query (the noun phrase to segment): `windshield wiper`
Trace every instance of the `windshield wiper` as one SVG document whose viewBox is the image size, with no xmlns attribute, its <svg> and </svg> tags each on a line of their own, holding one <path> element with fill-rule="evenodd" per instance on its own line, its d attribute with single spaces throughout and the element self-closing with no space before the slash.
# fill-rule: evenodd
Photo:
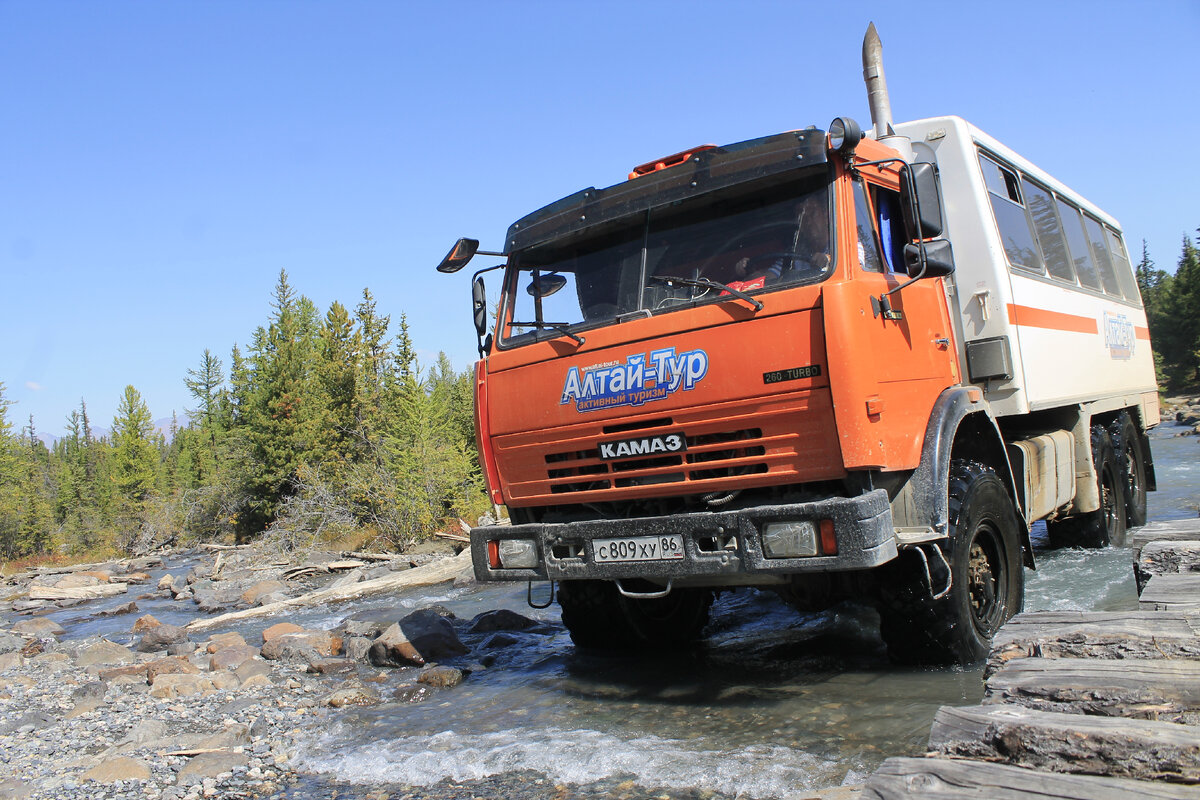
<svg viewBox="0 0 1200 800">
<path fill-rule="evenodd" d="M 716 289 L 723 291 L 738 299 L 745 300 L 757 311 L 763 309 L 763 304 L 749 295 L 720 282 L 707 278 L 688 278 L 672 276 L 654 275 L 650 279 L 661 281 L 669 285 L 673 283 L 685 286 Z"/>
<path fill-rule="evenodd" d="M 568 324 L 564 323 L 536 322 L 512 322 L 510 327 L 533 327 L 539 329 L 551 329 L 573 340 L 579 345 L 583 345 L 586 340 L 582 337 L 570 331 Z"/>
</svg>

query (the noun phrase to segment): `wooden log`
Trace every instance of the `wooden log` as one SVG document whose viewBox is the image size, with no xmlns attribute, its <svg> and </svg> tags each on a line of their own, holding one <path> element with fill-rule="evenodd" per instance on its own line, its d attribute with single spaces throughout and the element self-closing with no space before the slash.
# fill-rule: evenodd
<svg viewBox="0 0 1200 800">
<path fill-rule="evenodd" d="M 985 680 L 1012 658 L 1041 657 L 1047 658 L 1082 657 L 1113 659 L 1136 658 L 1177 658 L 1200 659 L 1200 611 L 1143 611 L 1097 612 L 1066 611 L 1062 612 L 1029 612 L 1018 614 L 1002 626 L 994 637 L 985 673 Z"/>
<path fill-rule="evenodd" d="M 975 761 L 928 758 L 889 758 L 865 782 L 861 796 L 865 800 L 897 800 L 901 798 L 968 798 L 992 800 L 1028 800 L 1032 798 L 1062 798 L 1066 800 L 1183 800 L 1196 800 L 1197 790 L 1193 787 L 1161 782 L 1138 781 L 1130 779 L 1040 772 L 1020 767 Z"/>
<path fill-rule="evenodd" d="M 1164 721 L 1193 725 L 1200 724 L 1200 670 L 1193 660 L 1134 659 L 1112 660 L 1066 658 L 1020 658 L 1011 660 L 986 681 L 983 704 L 1013 703 L 1040 710 Z"/>
<path fill-rule="evenodd" d="M 341 554 L 343 558 L 367 561 L 390 561 L 399 557 L 401 554 L 374 553 L 350 551 L 343 551 Z"/>
<path fill-rule="evenodd" d="M 128 590 L 128 583 L 109 583 L 92 586 L 67 588 L 32 586 L 29 591 L 29 598 L 35 600 L 79 600 L 94 599 L 122 594 Z"/>
<path fill-rule="evenodd" d="M 451 580 L 472 570 L 471 554 L 468 550 L 455 557 L 441 559 L 425 566 L 341 587 L 330 587 L 286 600 L 240 611 L 228 613 L 211 618 L 194 620 L 185 627 L 190 631 L 198 631 L 220 626 L 234 621 L 276 613 L 289 608 L 346 600 L 367 595 L 431 585 Z"/>
<path fill-rule="evenodd" d="M 1143 609 L 1159 611 L 1200 610 L 1200 574 L 1188 574 L 1186 575 L 1158 575 L 1151 577 L 1139 599 L 1139 607 Z"/>
<path fill-rule="evenodd" d="M 1172 723 L 1078 715 L 1035 710 L 1019 706 L 995 705 L 957 708 L 941 707 L 935 717 L 928 746 L 939 755 L 998 762 L 1061 773 L 1086 774 L 1200 784 L 1200 728 Z"/>
<path fill-rule="evenodd" d="M 1142 547 L 1134 565 L 1138 591 L 1143 591 L 1150 578 L 1157 575 L 1200 573 L 1200 540 L 1155 540 Z"/>
</svg>

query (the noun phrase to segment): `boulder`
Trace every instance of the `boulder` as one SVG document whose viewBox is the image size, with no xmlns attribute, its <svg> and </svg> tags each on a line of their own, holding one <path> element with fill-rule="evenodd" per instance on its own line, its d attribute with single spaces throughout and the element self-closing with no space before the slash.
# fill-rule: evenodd
<svg viewBox="0 0 1200 800">
<path fill-rule="evenodd" d="M 257 659 L 251 659 L 244 662 L 233 671 L 236 676 L 243 686 L 250 685 L 250 681 L 255 678 L 261 678 L 269 683 L 272 673 L 270 666 L 264 661 Z"/>
<path fill-rule="evenodd" d="M 97 681 L 84 684 L 76 689 L 71 695 L 75 706 L 65 715 L 65 719 L 72 719 L 81 715 L 95 710 L 105 704 L 106 685 L 102 682 Z"/>
<path fill-rule="evenodd" d="M 23 649 L 27 642 L 26 638 L 22 636 L 18 636 L 10 633 L 0 632 L 0 653 L 6 653 L 17 652 Z"/>
<path fill-rule="evenodd" d="M 373 689 L 363 686 L 348 686 L 337 690 L 322 699 L 321 704 L 335 708 L 340 708 L 351 705 L 369 705 L 379 702 L 379 693 Z"/>
<path fill-rule="evenodd" d="M 272 639 L 285 634 L 299 632 L 303 630 L 302 626 L 287 622 L 280 622 L 263 630 L 262 635 L 264 644 Z"/>
<path fill-rule="evenodd" d="M 249 645 L 242 644 L 224 647 L 212 654 L 209 660 L 209 669 L 213 671 L 226 670 L 235 670 L 245 662 L 259 655 L 259 649 Z"/>
<path fill-rule="evenodd" d="M 180 769 L 177 779 L 177 784 L 186 786 L 201 783 L 208 778 L 214 778 L 224 773 L 231 773 L 239 767 L 244 767 L 248 764 L 249 758 L 247 754 L 225 751 L 201 753 L 193 757 Z"/>
<path fill-rule="evenodd" d="M 344 639 L 343 646 L 344 655 L 348 658 L 357 661 L 367 661 L 372 644 L 372 640 L 366 637 L 360 636 L 349 636 Z"/>
<path fill-rule="evenodd" d="M 340 652 L 342 640 L 328 631 L 301 630 L 272 638 L 264 643 L 261 652 L 262 657 L 269 660 L 309 663 L 320 658 L 336 655 Z"/>
<path fill-rule="evenodd" d="M 99 764 L 83 773 L 81 777 L 82 782 L 92 781 L 108 784 L 131 780 L 144 781 L 149 780 L 151 776 L 150 768 L 139 760 L 122 756 L 118 756 L 103 761 Z"/>
<path fill-rule="evenodd" d="M 396 623 L 383 632 L 371 645 L 368 656 L 371 663 L 386 666 L 425 665 L 425 659 L 412 643 L 405 635 L 400 625 Z"/>
<path fill-rule="evenodd" d="M 277 580 L 269 580 L 256 583 L 252 586 L 244 591 L 240 596 L 240 600 L 247 605 L 252 606 L 258 605 L 260 598 L 273 593 L 286 591 L 287 585 Z"/>
<path fill-rule="evenodd" d="M 135 634 L 142 633 L 162 624 L 153 615 L 146 614 L 136 620 L 132 627 L 131 632 Z"/>
<path fill-rule="evenodd" d="M 50 619 L 42 618 L 32 618 L 34 619 L 23 620 L 13 625 L 11 630 L 15 633 L 33 637 L 56 637 L 65 633 L 65 629 Z"/>
<path fill-rule="evenodd" d="M 166 649 L 170 645 L 188 640 L 187 630 L 181 627 L 168 624 L 161 624 L 146 631 L 138 645 L 138 652 L 154 652 Z"/>
<path fill-rule="evenodd" d="M 206 652 L 210 654 L 215 653 L 224 648 L 234 646 L 245 646 L 247 643 L 241 635 L 235 632 L 218 633 L 211 636 L 206 646 Z"/>
<path fill-rule="evenodd" d="M 174 576 L 168 573 L 162 576 L 157 583 L 157 588 L 160 590 L 172 591 L 173 594 L 177 592 L 174 591 Z"/>
<path fill-rule="evenodd" d="M 162 699 L 168 699 L 208 693 L 216 689 L 208 676 L 199 674 L 170 673 L 157 675 L 150 688 L 150 696 Z"/>
<path fill-rule="evenodd" d="M 469 629 L 471 633 L 479 633 L 499 631 L 522 631 L 537 626 L 538 622 L 514 611 L 507 609 L 495 609 L 477 615 L 471 622 Z"/>
<path fill-rule="evenodd" d="M 94 574 L 84 573 L 81 572 L 65 575 L 53 584 L 54 588 L 63 589 L 71 589 L 95 586 L 109 581 L 106 575 L 103 580 Z"/>
<path fill-rule="evenodd" d="M 23 666 L 24 660 L 19 651 L 13 651 L 0 653 L 0 672 L 12 669 L 17 669 Z"/>
<path fill-rule="evenodd" d="M 85 667 L 95 665 L 106 666 L 131 663 L 137 660 L 136 654 L 128 648 L 106 640 L 102 640 L 94 644 L 82 648 L 76 658 L 76 666 Z"/>
<path fill-rule="evenodd" d="M 452 667 L 439 665 L 427 667 L 421 671 L 417 678 L 418 683 L 440 688 L 452 688 L 460 684 L 465 679 L 462 671 Z"/>
<path fill-rule="evenodd" d="M 153 685 L 160 676 L 172 674 L 199 674 L 201 670 L 185 658 L 173 657 L 165 657 L 150 662 L 145 665 L 148 682 Z"/>
<path fill-rule="evenodd" d="M 469 651 L 458 637 L 453 626 L 446 617 L 435 609 L 421 609 L 402 618 L 398 624 L 406 637 L 426 661 L 441 660 L 464 654 Z"/>
<path fill-rule="evenodd" d="M 139 609 L 135 601 L 130 601 L 113 608 L 99 612 L 97 616 L 114 616 L 132 613 L 136 613 Z"/>
<path fill-rule="evenodd" d="M 514 635 L 506 631 L 498 631 L 487 638 L 482 644 L 482 649 L 497 649 L 511 646 L 517 644 L 520 640 Z"/>
<path fill-rule="evenodd" d="M 137 571 L 121 576 L 122 582 L 134 584 L 148 583 L 152 576 L 145 572 Z"/>
<path fill-rule="evenodd" d="M 307 668 L 307 672 L 314 674 L 329 675 L 342 673 L 353 672 L 355 668 L 355 663 L 351 659 L 345 658 L 323 658 L 310 663 Z"/>
</svg>

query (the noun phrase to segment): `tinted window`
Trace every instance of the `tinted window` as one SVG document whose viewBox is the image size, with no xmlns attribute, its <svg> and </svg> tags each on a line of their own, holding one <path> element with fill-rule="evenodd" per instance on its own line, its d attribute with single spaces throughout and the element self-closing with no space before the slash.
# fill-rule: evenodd
<svg viewBox="0 0 1200 800">
<path fill-rule="evenodd" d="M 854 187 L 858 248 L 858 254 L 861 266 L 865 270 L 883 272 L 883 263 L 872 223 L 872 215 L 862 181 L 855 180 Z"/>
<path fill-rule="evenodd" d="M 903 223 L 901 218 L 899 193 L 880 187 L 872 186 L 871 193 L 875 205 L 876 221 L 886 268 L 893 272 L 906 273 L 903 250 L 907 242 L 903 229 Z"/>
<path fill-rule="evenodd" d="M 1086 287 L 1099 290 L 1101 286 L 1100 279 L 1090 253 L 1079 210 L 1058 197 L 1056 203 L 1066 236 L 1073 265 L 1080 283 Z"/>
<path fill-rule="evenodd" d="M 1020 182 L 1014 172 L 981 155 L 980 162 L 989 194 L 994 215 L 1002 242 L 1010 264 L 1016 267 L 1039 273 L 1043 273 L 1043 264 L 1031 223 L 1026 213 L 1020 189 Z"/>
<path fill-rule="evenodd" d="M 1055 206 L 1053 196 L 1044 188 L 1025 179 L 1024 186 L 1027 206 L 1031 214 L 1048 273 L 1053 277 L 1074 284 L 1075 278 L 1061 224 Z"/>
<path fill-rule="evenodd" d="M 1123 297 L 1122 292 L 1117 280 L 1109 253 L 1104 231 L 1099 221 L 1089 215 L 1085 215 L 1085 226 L 1094 256 L 1098 264 L 1104 291 L 1108 294 L 1118 297 Z"/>
<path fill-rule="evenodd" d="M 1139 295 L 1136 282 L 1131 269 L 1131 265 L 1121 236 L 1110 229 L 1105 228 L 1109 245 L 1109 250 L 1118 282 L 1121 286 L 1125 297 L 1135 302 L 1139 300 Z"/>
</svg>

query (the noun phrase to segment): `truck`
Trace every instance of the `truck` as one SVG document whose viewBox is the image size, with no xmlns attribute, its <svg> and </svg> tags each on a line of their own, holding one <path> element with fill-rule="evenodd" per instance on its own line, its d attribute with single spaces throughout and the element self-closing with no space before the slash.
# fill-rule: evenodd
<svg viewBox="0 0 1200 800">
<path fill-rule="evenodd" d="M 460 238 L 437 269 L 454 273 L 477 254 L 504 259 L 474 273 L 472 299 L 480 359 L 475 366 L 475 416 L 479 460 L 492 502 L 507 509 L 510 523 L 475 526 L 470 534 L 474 574 L 479 581 L 530 581 L 548 582 L 575 645 L 590 648 L 643 649 L 685 646 L 701 637 L 716 593 L 751 587 L 775 591 L 800 610 L 818 610 L 849 599 L 875 605 L 888 655 L 903 663 L 969 664 L 986 656 L 991 637 L 1023 604 L 1025 568 L 1035 568 L 1030 526 L 1044 520 L 1051 546 L 1119 547 L 1128 528 L 1142 524 L 1155 477 L 1146 431 L 1159 420 L 1158 399 L 1147 322 L 1120 225 L 1114 218 L 976 126 L 954 115 L 899 123 L 892 119 L 878 36 L 872 24 L 862 49 L 873 128 L 865 133 L 852 118 L 722 146 L 702 145 L 639 165 L 615 186 L 582 189 L 512 223 L 501 251 L 479 251 L 479 240 Z M 502 269 L 499 302 L 489 305 L 483 273 Z"/>
</svg>

